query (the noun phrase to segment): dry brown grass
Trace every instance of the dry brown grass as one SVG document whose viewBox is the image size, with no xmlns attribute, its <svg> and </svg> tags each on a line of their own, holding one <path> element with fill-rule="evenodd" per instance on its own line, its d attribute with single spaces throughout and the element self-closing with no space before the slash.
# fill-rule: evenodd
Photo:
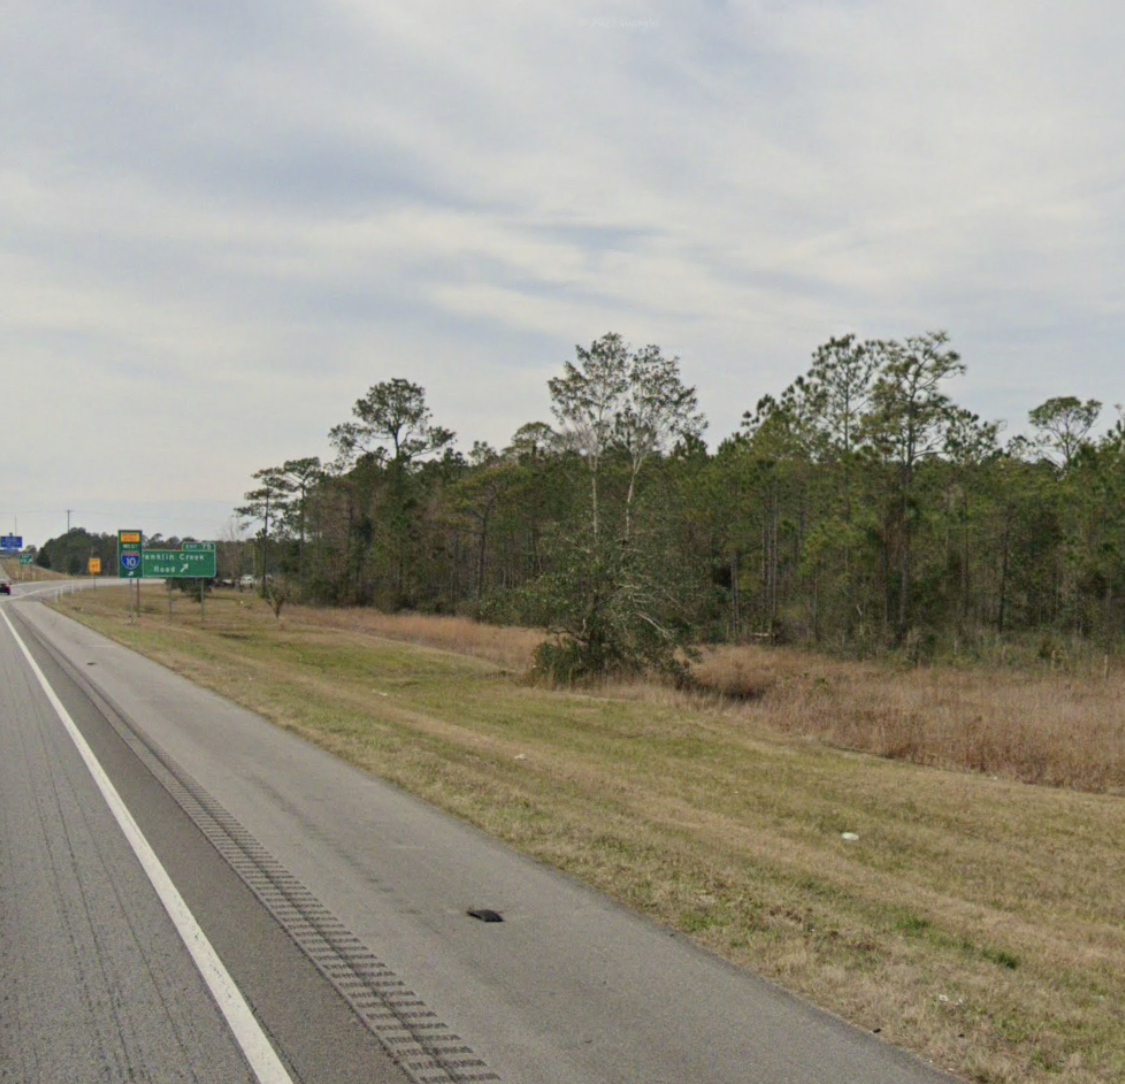
<svg viewBox="0 0 1125 1084">
<path fill-rule="evenodd" d="M 1005 669 L 905 668 L 885 664 L 838 661 L 795 650 L 730 646 L 707 649 L 693 671 L 700 687 L 694 695 L 648 681 L 606 683 L 601 694 L 715 711 L 792 735 L 819 740 L 827 745 L 931 766 L 984 773 L 1021 781 L 1098 792 L 1125 793 L 1125 673 L 1114 671 L 1105 679 L 1039 671 L 1020 673 Z M 295 606 L 286 612 L 289 619 L 310 625 L 389 638 L 483 658 L 515 673 L 526 673 L 543 634 L 533 629 L 484 625 L 467 618 L 383 613 L 367 609 L 327 610 Z"/>
<path fill-rule="evenodd" d="M 376 636 L 433 647 L 488 660 L 507 670 L 522 673 L 529 669 L 535 649 L 544 640 L 541 632 L 523 628 L 486 625 L 464 617 L 436 616 L 413 614 L 385 614 L 368 608 L 324 609 L 305 607 L 293 607 L 286 611 L 289 619 L 311 625 Z"/>
<path fill-rule="evenodd" d="M 1019 673 L 1007 669 L 905 668 L 881 663 L 840 661 L 790 649 L 727 646 L 707 649 L 693 671 L 700 688 L 692 694 L 649 681 L 607 682 L 600 694 L 714 711 L 788 734 L 818 740 L 827 745 L 925 765 L 995 775 L 1024 782 L 1100 792 L 1125 794 L 1125 674 L 1116 669 L 1106 679 L 1040 671 Z M 419 644 L 485 659 L 515 673 L 525 673 L 544 634 L 530 629 L 484 625 L 467 618 L 383 613 L 367 609 L 326 610 L 294 606 L 285 612 L 290 621 Z"/>
<path fill-rule="evenodd" d="M 696 671 L 702 683 L 743 701 L 737 713 L 784 733 L 817 739 L 835 746 L 928 765 L 984 773 L 1035 783 L 1100 792 L 1125 793 L 1125 675 L 1115 671 L 1106 678 L 1082 678 L 1049 672 L 1021 673 L 991 669 L 966 670 L 941 667 L 899 669 L 883 664 L 832 661 L 796 651 L 744 647 L 710 650 Z"/>
</svg>

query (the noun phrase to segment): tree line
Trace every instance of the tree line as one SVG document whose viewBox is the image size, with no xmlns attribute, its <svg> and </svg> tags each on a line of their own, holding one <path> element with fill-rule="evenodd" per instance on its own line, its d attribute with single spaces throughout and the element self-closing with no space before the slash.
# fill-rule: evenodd
<svg viewBox="0 0 1125 1084">
<path fill-rule="evenodd" d="M 314 603 L 417 610 L 544 627 L 553 633 L 540 662 L 558 675 L 652 666 L 675 669 L 685 644 L 758 638 L 866 652 L 894 646 L 920 653 L 1030 633 L 1075 635 L 1113 647 L 1125 631 L 1125 419 L 1095 439 L 1102 403 L 1066 396 L 1049 399 L 1029 413 L 1029 434 L 1001 442 L 1002 425 L 983 420 L 953 400 L 949 387 L 966 368 L 942 331 L 897 340 L 832 339 L 815 350 L 809 368 L 778 396 L 765 396 L 713 453 L 701 440 L 706 423 L 675 359 L 654 345 L 635 349 L 613 332 L 583 348 L 548 383 L 552 421 L 525 423 L 502 450 L 477 441 L 466 454 L 454 448 L 454 432 L 434 422 L 423 388 L 401 377 L 374 385 L 328 436 L 336 458 L 305 457 L 261 469 L 238 514 L 255 526 L 258 569 L 273 574 L 291 595 Z"/>
<path fill-rule="evenodd" d="M 35 551 L 35 563 L 40 567 L 64 573 L 71 576 L 85 574 L 91 557 L 99 559 L 104 570 L 114 570 L 116 565 L 117 536 L 103 533 L 92 533 L 81 527 L 72 527 L 66 534 L 50 539 Z"/>
</svg>

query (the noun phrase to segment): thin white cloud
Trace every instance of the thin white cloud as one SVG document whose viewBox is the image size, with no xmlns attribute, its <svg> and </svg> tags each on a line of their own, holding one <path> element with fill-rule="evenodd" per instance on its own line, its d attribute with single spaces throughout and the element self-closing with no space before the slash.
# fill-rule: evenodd
<svg viewBox="0 0 1125 1084">
<path fill-rule="evenodd" d="M 254 468 L 325 448 L 325 433 L 372 383 L 402 374 L 425 384 L 438 417 L 462 438 L 503 444 L 521 422 L 547 416 L 545 382 L 574 348 L 611 329 L 679 353 L 720 440 L 754 401 L 798 375 L 817 343 L 844 329 L 887 336 L 946 326 L 968 362 L 971 406 L 1020 426 L 1027 409 L 1052 393 L 1119 398 L 1125 157 L 1125 80 L 1118 62 L 1125 15 L 1107 2 L 855 0 L 584 2 L 550 8 L 498 0 L 470 6 L 437 0 L 406 6 L 359 0 L 180 5 L 13 0 L 0 27 L 0 353 L 17 411 L 1 437 L 13 502 L 106 489 L 110 435 L 130 431 L 138 444 L 204 447 L 183 487 L 195 497 L 240 494 Z M 164 498 L 166 480 L 129 476 L 130 497 Z M 54 400 L 36 393 L 34 374 L 59 374 L 69 392 Z"/>
</svg>

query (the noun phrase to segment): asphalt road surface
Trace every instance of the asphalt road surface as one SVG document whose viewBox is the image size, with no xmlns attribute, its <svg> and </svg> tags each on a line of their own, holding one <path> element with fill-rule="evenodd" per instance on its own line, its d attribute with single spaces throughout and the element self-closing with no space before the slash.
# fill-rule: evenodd
<svg viewBox="0 0 1125 1084">
<path fill-rule="evenodd" d="M 0 1082 L 39 1084 L 134 1081 L 275 1084 L 503 1082 L 529 1084 L 933 1084 L 952 1079 L 694 946 L 462 824 L 37 604 L 29 587 L 0 602 Z"/>
</svg>

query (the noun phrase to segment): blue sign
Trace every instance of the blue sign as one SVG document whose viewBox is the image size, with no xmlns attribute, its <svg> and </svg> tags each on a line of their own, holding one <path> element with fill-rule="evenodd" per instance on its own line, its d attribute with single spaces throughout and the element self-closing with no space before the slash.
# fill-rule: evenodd
<svg viewBox="0 0 1125 1084">
<path fill-rule="evenodd" d="M 121 555 L 121 563 L 123 568 L 127 571 L 134 571 L 140 567 L 141 561 L 141 553 L 125 553 Z"/>
<path fill-rule="evenodd" d="M 19 551 L 23 546 L 23 541 L 22 536 L 9 535 L 0 537 L 0 550 L 9 551 Z"/>
</svg>

